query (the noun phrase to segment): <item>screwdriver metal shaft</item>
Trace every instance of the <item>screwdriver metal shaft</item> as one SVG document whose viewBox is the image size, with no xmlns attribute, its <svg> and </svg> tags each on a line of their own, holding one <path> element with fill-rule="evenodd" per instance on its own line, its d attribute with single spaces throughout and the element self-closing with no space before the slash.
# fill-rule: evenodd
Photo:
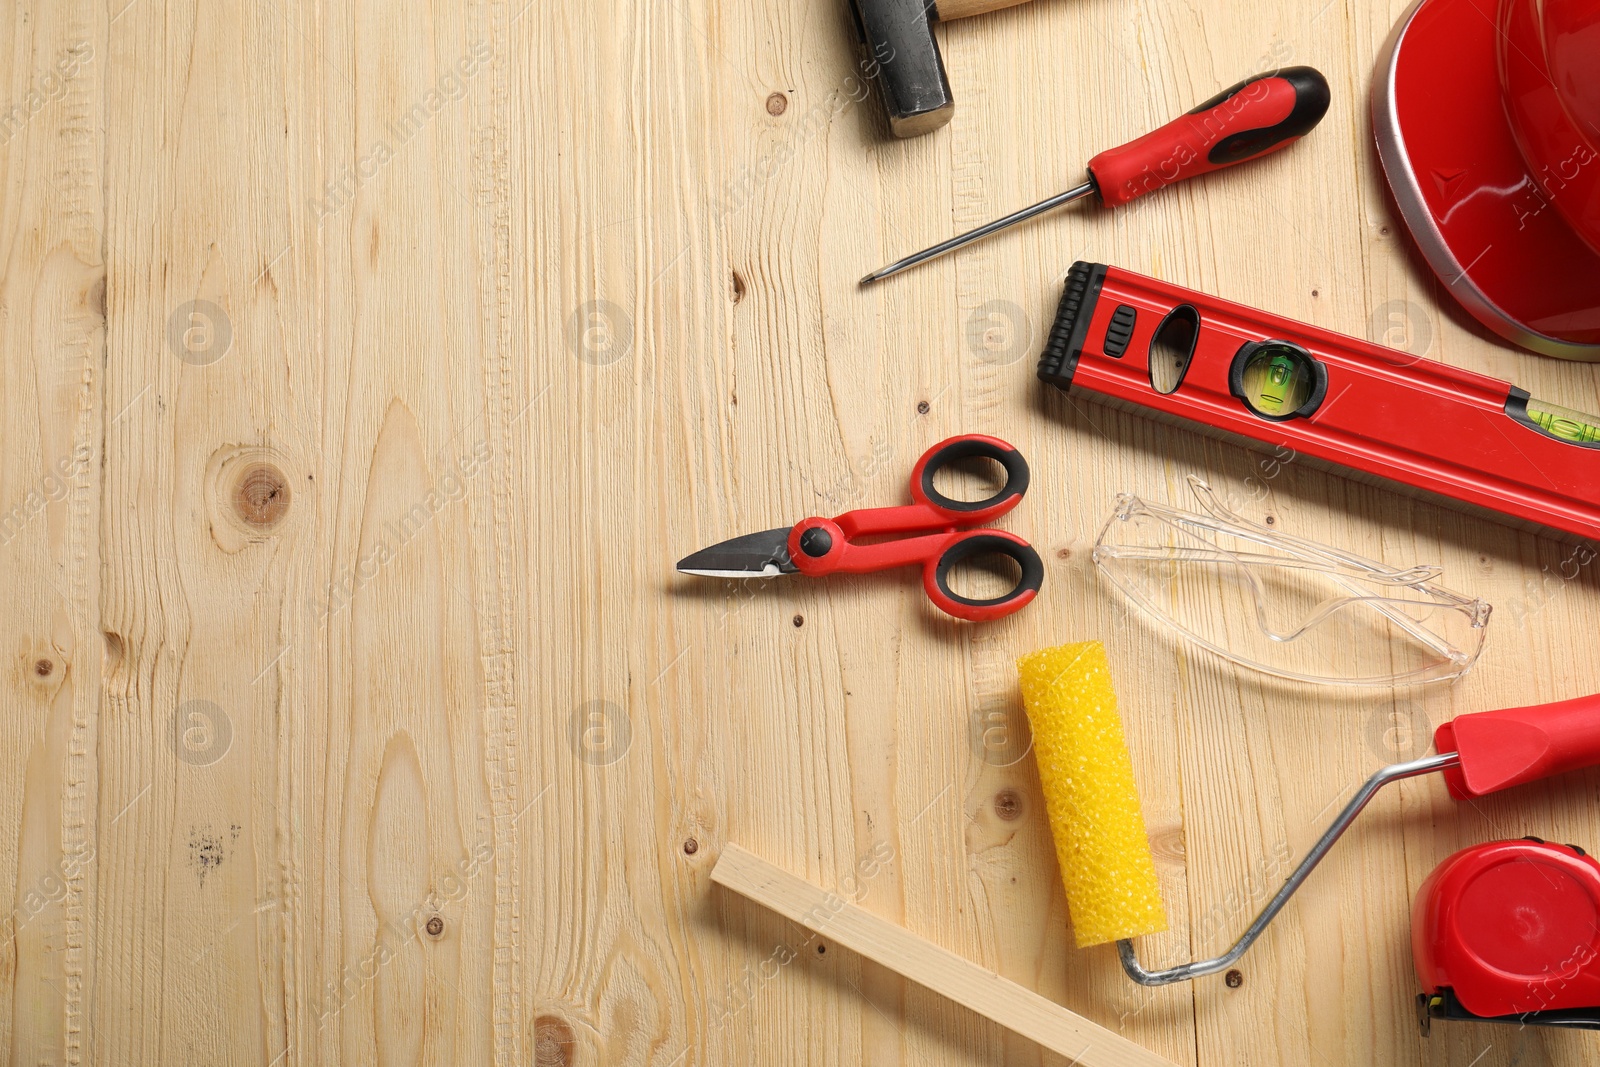
<svg viewBox="0 0 1600 1067">
<path fill-rule="evenodd" d="M 946 254 L 1012 225 L 1027 220 L 1094 193 L 1097 188 L 1092 180 L 1079 186 L 901 259 L 863 277 L 859 284 L 865 286 L 922 263 Z"/>
</svg>

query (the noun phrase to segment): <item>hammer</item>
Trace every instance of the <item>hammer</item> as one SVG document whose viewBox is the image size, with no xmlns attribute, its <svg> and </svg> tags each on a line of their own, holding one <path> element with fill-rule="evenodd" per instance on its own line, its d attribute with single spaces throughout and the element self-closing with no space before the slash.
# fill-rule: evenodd
<svg viewBox="0 0 1600 1067">
<path fill-rule="evenodd" d="M 852 0 L 858 31 L 869 55 L 868 64 L 878 66 L 880 88 L 892 134 L 904 138 L 922 135 L 948 123 L 955 105 L 932 25 L 937 21 L 947 21 L 1017 5 L 1027 0 Z"/>
</svg>

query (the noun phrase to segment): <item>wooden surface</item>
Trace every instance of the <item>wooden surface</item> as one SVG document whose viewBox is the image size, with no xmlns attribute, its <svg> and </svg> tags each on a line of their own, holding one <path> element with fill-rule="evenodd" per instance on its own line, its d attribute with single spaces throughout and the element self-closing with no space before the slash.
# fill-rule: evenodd
<svg viewBox="0 0 1600 1067">
<path fill-rule="evenodd" d="M 833 891 L 816 887 L 732 843 L 725 845 L 711 873 L 713 882 L 768 908 L 813 933 L 795 952 L 813 946 L 839 945 L 1037 1043 L 1042 1049 L 1086 1067 L 1175 1067 L 1172 1061 L 1096 1024 L 1029 989 L 845 900 Z"/>
<path fill-rule="evenodd" d="M 1377 765 L 1423 752 L 1432 726 L 1457 713 L 1600 690 L 1595 569 L 1562 545 L 1038 390 L 1030 370 L 1063 273 L 1080 256 L 1114 263 L 1507 378 L 1556 403 L 1600 409 L 1596 371 L 1516 353 L 1468 326 L 1414 261 L 1383 197 L 1365 112 L 1371 63 L 1402 2 L 1040 0 L 940 30 L 958 106 L 952 125 L 916 142 L 890 142 L 860 70 L 843 0 L 469 3 L 3 0 L 0 98 L 0 646 L 7 652 L 0 766 L 0 884 L 12 917 L 0 947 L 0 1062 L 20 1064 L 1030 1064 L 1039 1049 L 844 951 L 794 953 L 799 929 L 709 883 L 721 843 L 736 839 L 782 867 L 1186 1065 L 1575 1065 L 1593 1060 L 1593 1038 L 1486 1026 L 1414 1027 L 1406 911 L 1425 873 L 1457 846 L 1527 833 L 1600 846 L 1592 772 L 1464 807 L 1424 780 L 1382 797 L 1244 963 L 1238 989 L 1213 979 L 1149 995 L 1123 979 L 1110 949 L 1074 951 L 1015 693 L 1014 656 L 1049 642 L 1106 640 L 1175 929 L 1141 944 L 1152 965 L 1219 949 L 1339 800 Z M 1174 644 L 1130 615 L 1094 574 L 1087 547 L 1118 490 L 1178 503 L 1190 472 L 1238 494 L 1249 514 L 1399 565 L 1430 561 L 1498 608 L 1481 665 L 1455 687 L 1353 695 L 1270 684 Z M 938 616 L 904 575 L 745 586 L 675 576 L 678 556 L 735 533 L 902 498 L 906 470 L 927 444 L 964 430 L 1003 433 L 1032 461 L 1035 489 L 1008 521 L 1049 559 L 1043 597 L 1009 622 L 969 627 Z M 887 260 L 1076 182 L 1082 162 L 1262 67 L 1314 63 L 1335 86 L 1327 121 L 1291 152 L 1112 215 L 1070 211 L 863 293 L 853 280 Z"/>
</svg>

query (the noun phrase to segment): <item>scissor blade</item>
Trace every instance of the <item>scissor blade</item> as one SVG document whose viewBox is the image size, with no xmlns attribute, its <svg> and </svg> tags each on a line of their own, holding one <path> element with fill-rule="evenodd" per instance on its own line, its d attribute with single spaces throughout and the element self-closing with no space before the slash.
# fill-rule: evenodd
<svg viewBox="0 0 1600 1067">
<path fill-rule="evenodd" d="M 787 542 L 792 527 L 785 527 L 734 538 L 696 552 L 677 562 L 678 572 L 703 576 L 732 578 L 771 577 L 798 572 L 789 556 Z"/>
</svg>

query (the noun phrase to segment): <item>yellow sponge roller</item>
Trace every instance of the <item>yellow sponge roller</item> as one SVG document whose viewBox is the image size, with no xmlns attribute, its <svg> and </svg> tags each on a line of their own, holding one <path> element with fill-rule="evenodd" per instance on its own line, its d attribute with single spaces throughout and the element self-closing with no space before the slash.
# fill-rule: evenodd
<svg viewBox="0 0 1600 1067">
<path fill-rule="evenodd" d="M 1021 689 L 1033 735 L 1033 744 L 1077 945 L 1084 947 L 1165 930 L 1167 923 L 1104 647 L 1100 642 L 1084 642 L 1036 651 L 1018 660 Z"/>
</svg>

